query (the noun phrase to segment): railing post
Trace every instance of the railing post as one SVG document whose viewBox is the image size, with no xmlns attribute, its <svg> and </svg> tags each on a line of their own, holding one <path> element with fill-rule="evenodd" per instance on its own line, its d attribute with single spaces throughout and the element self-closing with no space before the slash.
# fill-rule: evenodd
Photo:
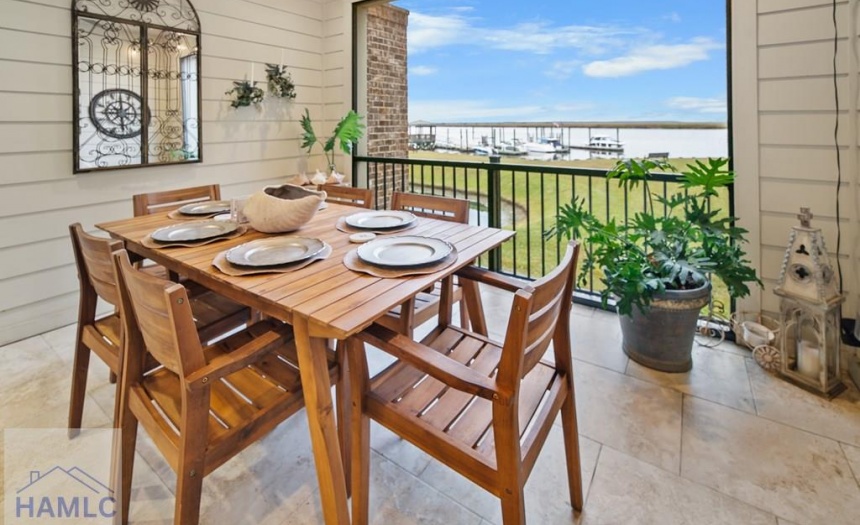
<svg viewBox="0 0 860 525">
<path fill-rule="evenodd" d="M 488 195 L 487 202 L 489 226 L 495 228 L 501 228 L 501 205 L 502 201 L 501 176 L 501 170 L 491 166 L 488 170 Z M 500 247 L 493 250 L 489 253 L 489 270 L 499 272 L 502 266 L 501 262 L 502 254 Z M 501 157 L 496 154 L 489 157 L 490 164 L 501 164 Z"/>
</svg>

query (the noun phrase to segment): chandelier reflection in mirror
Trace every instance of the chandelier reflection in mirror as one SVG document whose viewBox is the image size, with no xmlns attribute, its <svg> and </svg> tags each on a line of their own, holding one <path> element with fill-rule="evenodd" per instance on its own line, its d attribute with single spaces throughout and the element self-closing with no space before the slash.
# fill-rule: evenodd
<svg viewBox="0 0 860 525">
<path fill-rule="evenodd" d="M 73 91 L 75 95 L 73 151 L 75 172 L 194 162 L 201 161 L 201 135 L 199 115 L 201 97 L 200 74 L 200 24 L 194 8 L 188 0 L 73 0 Z"/>
</svg>

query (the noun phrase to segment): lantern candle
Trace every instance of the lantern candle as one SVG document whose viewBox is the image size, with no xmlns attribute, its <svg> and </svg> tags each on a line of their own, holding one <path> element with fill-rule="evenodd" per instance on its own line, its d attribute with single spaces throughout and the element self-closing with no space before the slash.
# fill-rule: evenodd
<svg viewBox="0 0 860 525">
<path fill-rule="evenodd" d="M 797 368 L 799 372 L 811 378 L 815 378 L 819 375 L 820 365 L 819 361 L 820 355 L 820 350 L 807 341 L 801 341 L 798 348 L 798 353 Z"/>
</svg>

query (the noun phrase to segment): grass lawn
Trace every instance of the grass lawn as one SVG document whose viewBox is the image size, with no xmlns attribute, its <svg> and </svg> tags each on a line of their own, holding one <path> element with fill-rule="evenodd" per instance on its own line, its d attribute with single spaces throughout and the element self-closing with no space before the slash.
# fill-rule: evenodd
<svg viewBox="0 0 860 525">
<path fill-rule="evenodd" d="M 502 247 L 502 270 L 522 277 L 537 278 L 556 266 L 565 242 L 556 239 L 544 240 L 543 233 L 554 225 L 559 206 L 578 198 L 586 199 L 595 215 L 604 220 L 611 218 L 621 222 L 644 210 L 646 198 L 642 186 L 627 191 L 615 181 L 607 181 L 602 173 L 612 168 L 617 161 L 610 159 L 559 161 L 539 161 L 502 157 L 503 165 L 523 166 L 523 169 L 502 169 L 500 175 L 502 201 L 502 228 L 517 231 L 515 238 Z M 478 202 L 477 211 L 481 223 L 486 224 L 486 198 L 488 191 L 487 158 L 472 155 L 414 151 L 410 155 L 410 159 L 476 163 L 476 169 L 468 167 L 414 166 L 411 175 L 412 191 L 456 196 Z M 565 174 L 529 172 L 530 166 L 569 168 L 589 168 L 602 171 Z M 679 186 L 674 183 L 651 182 L 651 193 L 674 193 Z M 714 300 L 729 306 L 728 295 L 723 284 L 714 282 Z M 680 170 L 696 159 L 669 159 L 669 163 Z M 713 205 L 728 215 L 728 194 Z M 595 290 L 601 289 L 600 276 L 596 274 L 590 278 Z M 579 287 L 587 289 L 591 286 L 588 280 Z"/>
</svg>

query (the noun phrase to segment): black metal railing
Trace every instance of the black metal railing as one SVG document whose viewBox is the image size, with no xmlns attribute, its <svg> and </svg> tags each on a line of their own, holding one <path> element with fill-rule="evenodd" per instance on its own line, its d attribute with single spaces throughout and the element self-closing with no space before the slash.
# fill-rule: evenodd
<svg viewBox="0 0 860 525">
<path fill-rule="evenodd" d="M 470 162 L 396 158 L 354 157 L 358 184 L 375 190 L 375 205 L 378 210 L 388 208 L 391 190 L 464 198 L 472 202 L 470 223 L 517 231 L 516 236 L 493 253 L 481 258 L 477 263 L 495 271 L 526 279 L 535 279 L 554 268 L 561 257 L 565 241 L 557 238 L 545 239 L 543 233 L 553 227 L 560 206 L 580 198 L 585 199 L 589 211 L 604 220 L 625 223 L 650 205 L 644 184 L 632 189 L 607 178 L 608 171 L 600 169 L 501 163 L 499 157 L 490 157 L 490 162 Z M 577 284 L 576 301 L 588 304 L 599 304 L 600 278 L 593 271 Z M 649 184 L 651 191 L 661 193 L 666 196 L 679 190 L 679 174 L 653 173 Z M 729 210 L 727 201 L 720 209 Z"/>
</svg>

